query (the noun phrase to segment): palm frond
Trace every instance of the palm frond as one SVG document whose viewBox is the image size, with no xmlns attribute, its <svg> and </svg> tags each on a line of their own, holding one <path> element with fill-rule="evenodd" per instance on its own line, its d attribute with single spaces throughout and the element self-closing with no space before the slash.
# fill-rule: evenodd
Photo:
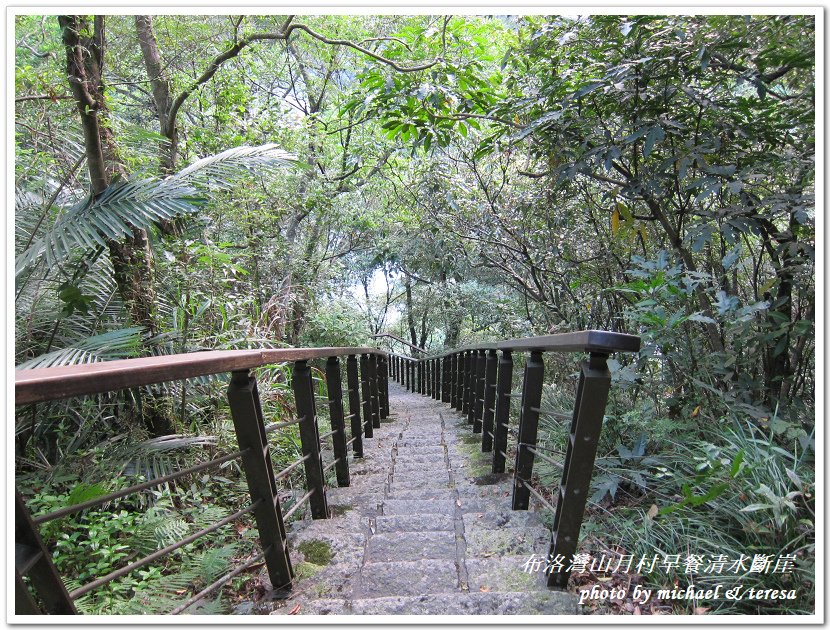
<svg viewBox="0 0 830 630">
<path fill-rule="evenodd" d="M 136 355 L 141 348 L 141 335 L 144 330 L 138 326 L 111 331 L 83 339 L 70 346 L 41 355 L 27 361 L 17 366 L 16 369 L 29 369 L 72 365 L 124 358 L 128 358 Z"/>
<path fill-rule="evenodd" d="M 245 174 L 268 172 L 297 163 L 294 157 L 271 144 L 255 147 L 239 147 L 199 160 L 181 171 L 162 180 L 147 178 L 113 183 L 97 197 L 89 195 L 63 213 L 49 229 L 16 258 L 15 272 L 17 276 L 43 257 L 50 267 L 56 265 L 78 250 L 84 251 L 105 245 L 108 240 L 120 241 L 132 233 L 133 228 L 148 229 L 158 222 L 193 213 L 207 201 L 205 193 L 212 190 L 231 188 L 234 180 Z"/>
<path fill-rule="evenodd" d="M 185 184 L 199 188 L 218 189 L 228 189 L 233 187 L 235 180 L 245 175 L 260 175 L 270 173 L 285 167 L 301 167 L 301 164 L 294 155 L 283 150 L 273 143 L 253 147 L 245 146 L 233 148 L 218 154 L 200 159 L 184 169 L 164 180 L 163 185 L 178 185 Z"/>
</svg>

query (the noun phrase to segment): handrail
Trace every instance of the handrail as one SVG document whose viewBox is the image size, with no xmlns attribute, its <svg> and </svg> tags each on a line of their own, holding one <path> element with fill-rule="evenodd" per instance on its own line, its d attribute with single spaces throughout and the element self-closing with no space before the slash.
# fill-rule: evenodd
<svg viewBox="0 0 830 630">
<path fill-rule="evenodd" d="M 362 436 L 371 437 L 371 426 L 380 426 L 380 420 L 389 416 L 388 379 L 389 374 L 388 353 L 373 347 L 325 347 L 214 351 L 119 360 L 82 365 L 16 370 L 15 375 L 15 404 L 20 405 L 94 394 L 213 374 L 231 373 L 227 396 L 239 451 L 32 519 L 19 492 L 16 498 L 15 568 L 16 572 L 16 610 L 21 614 L 51 613 L 70 614 L 77 612 L 72 600 L 184 546 L 249 512 L 253 511 L 263 551 L 255 557 L 264 559 L 271 583 L 276 588 L 291 588 L 294 575 L 286 542 L 285 520 L 308 501 L 313 519 L 331 517 L 326 500 L 326 473 L 334 467 L 338 486 L 349 486 L 348 446 L 352 446 L 353 457 L 362 457 Z M 38 532 L 38 524 L 69 515 L 232 460 L 240 458 L 251 498 L 251 506 L 133 563 L 98 578 L 68 593 Z M 296 419 L 266 425 L 253 368 L 293 361 L 291 381 L 296 405 Z M 298 424 L 302 457 L 274 475 L 267 433 Z M 316 417 L 315 392 L 309 360 L 324 359 L 331 430 L 321 435 Z M 307 493 L 283 516 L 276 482 L 303 465 Z M 339 357 L 347 356 L 349 415 L 344 414 L 342 378 Z M 330 439 L 335 461 L 324 467 L 320 442 Z M 177 613 L 223 583 L 224 577 L 177 608 Z M 43 602 L 41 607 L 29 592 L 24 575 Z M 350 419 L 351 438 L 347 443 L 345 418 Z M 361 420 L 361 406 L 365 406 L 365 426 Z M 245 564 L 228 575 L 240 573 Z M 363 401 L 358 383 L 362 384 Z"/>
<path fill-rule="evenodd" d="M 446 403 L 466 417 L 474 434 L 481 434 L 481 452 L 492 452 L 492 472 L 497 475 L 505 472 L 509 438 L 515 439 L 512 509 L 527 510 L 531 494 L 548 508 L 555 509 L 531 484 L 535 456 L 561 467 L 563 472 L 558 494 L 550 555 L 570 558 L 576 551 L 611 381 L 607 360 L 613 352 L 639 352 L 641 341 L 636 335 L 600 330 L 587 330 L 534 337 L 518 338 L 466 346 L 416 359 L 392 353 L 389 357 L 392 377 L 409 390 L 427 395 Z M 562 464 L 537 451 L 536 444 L 545 371 L 543 356 L 545 352 L 585 352 L 589 357 L 582 364 L 567 450 Z M 513 352 L 528 352 L 521 392 L 513 392 Z M 565 588 L 571 574 L 566 570 L 549 576 L 549 587 Z M 517 430 L 509 426 L 511 401 L 518 398 L 521 405 Z"/>
<path fill-rule="evenodd" d="M 597 352 L 602 353 L 625 352 L 639 352 L 641 340 L 638 336 L 619 332 L 595 330 L 586 330 L 541 336 L 513 338 L 497 342 L 473 344 L 428 355 L 419 359 L 403 357 L 412 360 L 436 359 L 463 352 L 486 350 L 536 351 L 553 352 Z"/>
<path fill-rule="evenodd" d="M 386 352 L 376 348 L 362 347 L 349 347 L 299 348 L 209 351 L 118 360 L 68 366 L 15 370 L 15 405 L 107 392 L 170 381 L 254 368 L 277 363 L 340 356 L 369 354 L 387 356 Z"/>
</svg>

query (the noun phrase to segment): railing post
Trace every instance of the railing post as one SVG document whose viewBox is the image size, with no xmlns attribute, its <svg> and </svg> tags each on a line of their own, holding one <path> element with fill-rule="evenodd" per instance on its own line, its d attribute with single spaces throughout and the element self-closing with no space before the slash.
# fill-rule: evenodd
<svg viewBox="0 0 830 630">
<path fill-rule="evenodd" d="M 362 428 L 360 403 L 360 395 L 358 369 L 358 363 L 355 355 L 349 355 L 347 359 L 347 385 L 349 396 L 349 404 L 351 435 L 354 439 L 353 448 L 354 457 L 363 457 Z"/>
<path fill-rule="evenodd" d="M 526 510 L 528 506 L 530 493 L 525 484 L 530 483 L 534 459 L 534 454 L 530 449 L 535 448 L 537 438 L 538 422 L 544 375 L 544 367 L 542 351 L 531 351 L 525 369 L 522 392 L 522 403 L 519 420 L 518 442 L 515 463 L 513 499 L 512 510 Z"/>
<path fill-rule="evenodd" d="M 327 390 L 329 401 L 329 412 L 331 424 L 331 429 L 336 432 L 332 435 L 334 456 L 336 460 L 335 467 L 337 482 L 339 487 L 349 486 L 350 482 L 349 476 L 348 453 L 346 443 L 345 426 L 343 405 L 342 382 L 340 364 L 338 357 L 334 356 L 328 358 L 326 364 L 326 372 Z"/>
<path fill-rule="evenodd" d="M 493 443 L 495 403 L 497 364 L 497 355 L 496 350 L 492 349 L 487 352 L 485 367 L 482 428 L 482 452 L 491 452 Z"/>
<path fill-rule="evenodd" d="M 492 473 L 504 473 L 506 461 L 508 429 L 510 410 L 513 368 L 512 354 L 510 350 L 503 350 L 498 365 L 498 372 L 496 392 L 496 405 L 494 435 Z"/>
<path fill-rule="evenodd" d="M 418 393 L 425 395 L 426 393 L 426 369 L 425 360 L 422 359 L 418 361 Z"/>
<path fill-rule="evenodd" d="M 562 554 L 569 559 L 576 551 L 591 479 L 611 381 L 611 376 L 607 366 L 607 354 L 591 353 L 589 359 L 583 362 L 563 471 L 553 530 L 553 536 L 550 550 L 552 554 Z M 548 579 L 548 587 L 566 588 L 570 573 L 563 571 L 551 573 Z"/>
<path fill-rule="evenodd" d="M 23 579 L 24 574 L 29 577 L 33 589 L 44 605 L 45 610 L 48 614 L 71 615 L 77 614 L 74 604 L 53 563 L 51 554 L 43 543 L 37 528 L 20 493 L 15 490 L 15 598 L 14 613 L 18 615 L 31 615 L 44 613 L 32 597 L 26 584 Z"/>
<path fill-rule="evenodd" d="M 370 389 L 371 396 L 372 424 L 374 428 L 380 428 L 380 391 L 378 379 L 378 359 L 376 354 L 369 354 L 369 361 Z"/>
<path fill-rule="evenodd" d="M 432 359 L 424 359 L 425 379 L 425 395 L 432 397 L 433 390 L 433 381 L 432 376 L 433 372 Z"/>
<path fill-rule="evenodd" d="M 451 378 L 450 362 L 451 356 L 445 356 L 442 361 L 442 374 L 441 401 L 445 403 L 449 403 L 451 398 L 450 380 Z"/>
<path fill-rule="evenodd" d="M 443 369 L 442 371 L 443 363 L 442 365 L 443 359 L 441 358 L 435 358 L 435 367 L 436 371 L 435 380 L 435 393 L 434 398 L 438 401 L 442 401 L 442 392 L 443 390 L 442 385 Z"/>
<path fill-rule="evenodd" d="M 366 354 L 360 355 L 360 374 L 362 394 L 363 417 L 364 429 L 364 434 L 366 438 L 373 438 L 373 433 L 372 411 L 371 394 L 371 387 L 369 371 L 369 360 Z"/>
<path fill-rule="evenodd" d="M 468 363 L 467 386 L 466 394 L 467 404 L 467 420 L 469 424 L 474 425 L 475 421 L 475 400 L 476 384 L 477 362 L 477 352 L 473 351 L 469 353 Z"/>
<path fill-rule="evenodd" d="M 273 589 L 290 588 L 293 572 L 286 545 L 286 534 L 263 421 L 263 416 L 255 378 L 246 370 L 233 371 L 227 393 L 230 409 L 239 448 L 242 452 L 242 462 L 252 502 L 256 505 L 254 513 L 259 535 L 261 548 L 265 551 L 264 559 Z"/>
<path fill-rule="evenodd" d="M 404 372 L 404 378 L 405 382 L 404 384 L 407 391 L 411 391 L 410 365 L 410 361 L 408 359 L 403 362 Z"/>
<path fill-rule="evenodd" d="M 484 402 L 484 388 L 485 372 L 486 350 L 480 350 L 476 353 L 475 362 L 475 383 L 473 395 L 474 398 L 473 403 L 474 412 L 473 427 L 473 433 L 482 433 L 483 404 Z"/>
<path fill-rule="evenodd" d="M 379 381 L 380 403 L 380 418 L 388 418 L 389 414 L 389 370 L 387 358 L 382 355 L 379 358 Z"/>
<path fill-rule="evenodd" d="M 470 390 L 470 383 L 471 369 L 470 371 L 471 356 L 471 352 L 463 352 L 463 372 L 462 376 L 463 380 L 461 407 L 461 411 L 463 415 L 468 415 L 470 411 L 470 398 L 469 394 Z"/>
<path fill-rule="evenodd" d="M 323 466 L 320 450 L 320 443 L 319 432 L 316 419 L 316 411 L 311 370 L 305 359 L 294 362 L 292 379 L 297 413 L 301 420 L 299 424 L 299 431 L 303 456 L 307 458 L 304 464 L 307 488 L 312 493 L 308 500 L 313 519 L 328 519 L 329 514 L 325 492 Z"/>
<path fill-rule="evenodd" d="M 460 353 L 455 352 L 452 356 L 452 409 L 461 410 L 461 396 L 460 391 L 462 379 L 461 378 L 461 367 L 462 363 Z"/>
</svg>

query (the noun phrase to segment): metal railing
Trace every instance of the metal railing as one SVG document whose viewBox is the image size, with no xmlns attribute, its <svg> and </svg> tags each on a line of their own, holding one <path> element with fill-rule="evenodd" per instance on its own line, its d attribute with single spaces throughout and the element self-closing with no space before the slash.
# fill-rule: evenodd
<svg viewBox="0 0 830 630">
<path fill-rule="evenodd" d="M 274 589 L 290 589 L 294 575 L 286 540 L 285 521 L 307 501 L 313 518 L 324 519 L 330 515 L 326 498 L 325 473 L 333 467 L 339 487 L 349 485 L 348 447 L 356 458 L 363 456 L 363 437 L 372 437 L 372 432 L 389 413 L 387 354 L 371 347 L 214 351 L 113 361 L 84 365 L 15 371 L 15 404 L 20 405 L 95 394 L 201 376 L 231 373 L 227 394 L 239 451 L 111 493 L 33 518 L 20 493 L 16 492 L 15 525 L 15 613 L 20 614 L 76 614 L 75 600 L 93 590 L 157 560 L 252 512 L 258 529 L 260 552 L 179 605 L 172 613 L 180 613 L 258 561 L 263 561 Z M 205 528 L 114 571 L 94 579 L 69 593 L 38 530 L 40 525 L 240 458 L 250 494 L 250 505 Z M 298 419 L 266 426 L 253 369 L 283 362 L 293 362 L 292 384 Z M 293 424 L 298 425 L 302 457 L 277 473 L 273 471 L 267 434 Z M 331 431 L 321 436 L 318 426 L 310 361 L 324 358 Z M 283 515 L 276 482 L 303 465 L 306 493 Z M 340 358 L 346 356 L 346 382 L 350 414 L 344 415 Z M 331 437 L 334 461 L 325 467 L 321 455 L 321 441 Z M 346 439 L 346 418 L 349 422 L 351 439 Z"/>
<path fill-rule="evenodd" d="M 519 419 L 515 439 L 512 510 L 527 510 L 531 494 L 546 508 L 555 512 L 550 551 L 551 558 L 565 558 L 565 567 L 576 551 L 611 381 L 606 359 L 614 352 L 637 352 L 640 348 L 640 337 L 621 333 L 590 330 L 578 332 L 508 340 L 501 342 L 467 347 L 420 359 L 389 354 L 391 376 L 409 390 L 427 395 L 448 404 L 466 417 L 473 433 L 481 435 L 481 451 L 492 453 L 492 473 L 504 473 L 507 458 L 511 399 L 520 396 Z M 537 435 L 544 378 L 544 352 L 573 353 L 588 353 L 588 358 L 582 362 L 566 452 L 561 463 L 538 452 Z M 531 482 L 535 456 L 563 468 L 555 507 Z M 520 395 L 513 392 L 513 352 L 528 352 Z M 566 588 L 570 575 L 568 570 L 549 574 L 548 587 Z"/>
</svg>

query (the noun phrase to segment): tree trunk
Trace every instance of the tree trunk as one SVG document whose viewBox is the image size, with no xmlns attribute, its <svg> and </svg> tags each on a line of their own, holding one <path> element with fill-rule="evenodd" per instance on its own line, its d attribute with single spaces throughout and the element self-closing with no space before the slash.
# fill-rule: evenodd
<svg viewBox="0 0 830 630">
<path fill-rule="evenodd" d="M 91 25 L 85 16 L 58 16 L 66 52 L 68 81 L 80 115 L 85 141 L 85 150 L 93 194 L 97 196 L 108 187 L 113 177 L 126 178 L 126 169 L 119 158 L 113 132 L 107 123 L 108 113 L 104 97 L 103 70 L 105 46 L 105 16 L 95 16 Z M 121 242 L 107 240 L 115 281 L 131 322 L 143 327 L 153 334 L 158 332 L 151 251 L 146 231 L 133 227 L 132 235 Z M 148 428 L 156 435 L 170 434 L 172 429 L 168 415 L 155 411 L 155 405 L 145 401 L 145 406 L 153 407 L 146 412 Z"/>
</svg>

